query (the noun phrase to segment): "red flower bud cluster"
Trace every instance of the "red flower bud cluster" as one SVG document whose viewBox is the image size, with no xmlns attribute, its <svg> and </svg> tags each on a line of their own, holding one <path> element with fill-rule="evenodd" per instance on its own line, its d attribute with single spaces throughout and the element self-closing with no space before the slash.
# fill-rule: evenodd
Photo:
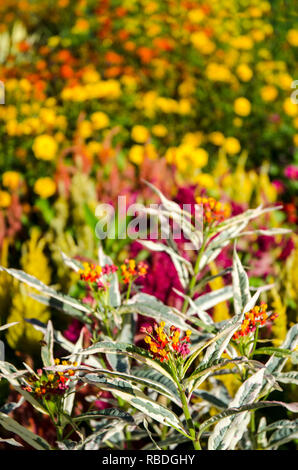
<svg viewBox="0 0 298 470">
<path fill-rule="evenodd" d="M 141 261 L 137 264 L 135 260 L 133 259 L 126 259 L 120 268 L 121 270 L 122 279 L 125 284 L 128 284 L 139 277 L 145 277 L 147 273 L 148 269 L 148 267 L 147 263 Z"/>
<path fill-rule="evenodd" d="M 184 336 L 180 339 L 180 329 L 172 325 L 167 333 L 165 330 L 165 322 L 161 321 L 160 325 L 156 324 L 153 327 L 141 328 L 141 332 L 147 334 L 144 340 L 149 346 L 150 350 L 154 358 L 162 362 L 169 360 L 169 354 L 172 352 L 176 360 L 180 360 L 189 354 L 190 350 L 188 344 L 190 341 L 191 330 L 187 330 Z"/>
<path fill-rule="evenodd" d="M 238 340 L 241 337 L 247 336 L 249 333 L 254 332 L 257 326 L 264 326 L 268 319 L 272 321 L 279 315 L 277 314 L 273 314 L 269 317 L 267 311 L 268 307 L 266 303 L 261 303 L 260 306 L 256 306 L 244 315 L 245 317 L 239 330 L 234 333 L 233 338 L 234 340 Z"/>
<path fill-rule="evenodd" d="M 212 197 L 197 197 L 195 201 L 203 206 L 204 218 L 204 223 L 210 224 L 214 222 L 219 223 L 226 219 L 226 218 L 230 216 L 231 211 L 229 206 L 222 203 L 218 201 Z"/>
<path fill-rule="evenodd" d="M 66 373 L 57 371 L 48 373 L 43 371 L 42 369 L 38 369 L 36 375 L 32 374 L 26 380 L 27 384 L 22 387 L 27 392 L 34 394 L 35 398 L 44 398 L 48 400 L 53 398 L 55 396 L 59 396 L 64 394 L 69 388 L 70 377 L 74 375 L 74 371 L 68 369 Z M 77 363 L 72 363 L 67 361 L 63 361 L 61 365 L 72 365 L 76 367 Z M 56 366 L 60 363 L 60 359 L 55 359 Z"/>
<path fill-rule="evenodd" d="M 118 270 L 118 267 L 114 265 L 106 265 L 102 267 L 98 265 L 93 265 L 95 264 L 85 262 L 83 264 L 83 268 L 78 271 L 81 280 L 88 282 L 93 283 L 97 282 L 97 288 L 103 288 L 107 287 L 106 283 L 102 282 L 101 278 L 104 276 L 108 276 L 112 274 Z"/>
</svg>

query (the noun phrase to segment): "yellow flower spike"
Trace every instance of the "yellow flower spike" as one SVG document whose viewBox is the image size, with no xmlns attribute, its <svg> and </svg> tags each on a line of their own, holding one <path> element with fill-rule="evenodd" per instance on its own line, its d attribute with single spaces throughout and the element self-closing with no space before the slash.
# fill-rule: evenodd
<svg viewBox="0 0 298 470">
<path fill-rule="evenodd" d="M 59 365 L 60 363 L 60 359 L 56 358 L 54 361 L 56 365 Z"/>
<path fill-rule="evenodd" d="M 151 344 L 151 340 L 152 341 L 150 337 L 148 336 L 146 336 L 144 340 L 147 344 Z"/>
</svg>

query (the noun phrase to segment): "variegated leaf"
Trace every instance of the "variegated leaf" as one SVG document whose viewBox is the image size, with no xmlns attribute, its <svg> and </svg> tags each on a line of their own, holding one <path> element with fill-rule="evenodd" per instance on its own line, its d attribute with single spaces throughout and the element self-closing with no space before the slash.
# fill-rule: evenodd
<svg viewBox="0 0 298 470">
<path fill-rule="evenodd" d="M 54 365 L 53 348 L 54 339 L 52 322 L 49 320 L 48 322 L 46 331 L 44 337 L 44 344 L 41 349 L 41 357 L 44 366 L 49 366 Z"/>
<path fill-rule="evenodd" d="M 114 307 L 118 307 L 121 303 L 121 298 L 120 293 L 118 276 L 116 272 L 109 276 L 110 287 L 109 288 L 109 297 L 110 305 Z M 105 254 L 101 246 L 100 246 L 98 250 L 98 258 L 100 266 L 108 265 L 112 265 L 114 264 L 112 260 L 109 256 Z"/>
<path fill-rule="evenodd" d="M 150 399 L 137 387 L 126 381 L 118 379 L 114 379 L 103 377 L 93 374 L 88 374 L 82 379 L 86 382 L 98 386 L 102 390 L 109 391 L 129 403 L 134 407 L 153 419 L 164 425 L 169 425 L 185 433 L 185 431 L 178 417 L 173 412 L 161 405 Z"/>
<path fill-rule="evenodd" d="M 76 377 L 72 377 L 71 381 L 70 382 L 69 388 L 63 400 L 63 409 L 66 414 L 70 416 L 71 416 L 74 404 L 76 386 L 78 381 Z M 70 357 L 70 361 L 75 362 L 79 365 L 80 365 L 82 358 L 82 356 L 76 354 L 76 352 L 82 348 L 83 344 L 83 331 L 82 329 L 79 337 L 75 345 L 74 346 L 73 351 Z"/>
<path fill-rule="evenodd" d="M 242 265 L 236 250 L 236 245 L 234 248 L 232 277 L 233 281 L 233 291 L 234 307 L 236 315 L 239 315 L 244 312 L 245 305 L 247 305 L 251 298 L 249 283 L 248 277 Z"/>
<path fill-rule="evenodd" d="M 222 419 L 215 427 L 208 441 L 208 450 L 234 450 L 238 442 L 239 442 L 247 428 L 247 426 L 250 420 L 250 414 L 247 412 L 235 415 Z M 265 367 L 253 375 L 241 385 L 229 406 L 229 408 L 238 408 L 244 405 L 252 403 L 257 400 L 259 394 L 262 388 L 265 374 Z"/>
<path fill-rule="evenodd" d="M 128 356 L 133 358 L 157 370 L 168 378 L 173 381 L 170 370 L 166 364 L 162 364 L 152 359 L 148 352 L 144 349 L 127 343 L 118 343 L 106 342 L 104 341 L 95 343 L 91 346 L 85 349 L 78 351 L 77 355 L 78 354 L 85 356 L 87 356 L 101 353 L 106 354 L 120 354 Z"/>
<path fill-rule="evenodd" d="M 74 417 L 73 420 L 75 422 L 83 421 L 87 421 L 91 419 L 101 418 L 112 419 L 118 419 L 123 420 L 129 423 L 134 423 L 134 420 L 132 416 L 128 413 L 122 410 L 121 410 L 114 408 L 107 408 L 102 410 L 90 411 Z"/>
<path fill-rule="evenodd" d="M 2 331 L 11 327 L 19 323 L 20 322 L 11 322 L 11 323 L 0 326 L 0 331 Z"/>
<path fill-rule="evenodd" d="M 33 432 L 21 425 L 16 421 L 4 413 L 0 412 L 0 424 L 8 431 L 13 433 L 17 435 L 32 447 L 38 450 L 51 450 L 51 446 L 41 437 L 33 433 Z"/>
<path fill-rule="evenodd" d="M 285 444 L 293 440 L 298 439 L 298 421 L 297 419 L 293 421 L 286 420 L 282 420 L 277 428 L 271 435 L 269 439 L 267 447 L 275 450 L 279 448 L 280 446 Z"/>
<path fill-rule="evenodd" d="M 5 267 L 0 266 L 0 270 L 4 271 L 11 275 L 15 278 L 33 288 L 41 292 L 50 298 L 55 299 L 63 304 L 66 304 L 80 311 L 88 313 L 92 312 L 92 309 L 88 306 L 69 296 L 61 293 L 59 293 L 52 288 L 46 285 L 39 280 L 33 276 L 28 274 L 21 270 L 4 268 Z"/>
<path fill-rule="evenodd" d="M 173 325 L 184 330 L 190 329 L 193 333 L 197 334 L 197 331 L 188 324 L 186 323 L 187 317 L 181 313 L 177 311 L 166 305 L 155 297 L 151 295 L 144 293 L 139 293 L 134 296 L 124 305 L 119 308 L 118 311 L 120 314 L 131 313 L 137 313 L 147 317 L 155 319 L 159 324 L 162 320 L 169 326 Z"/>
</svg>

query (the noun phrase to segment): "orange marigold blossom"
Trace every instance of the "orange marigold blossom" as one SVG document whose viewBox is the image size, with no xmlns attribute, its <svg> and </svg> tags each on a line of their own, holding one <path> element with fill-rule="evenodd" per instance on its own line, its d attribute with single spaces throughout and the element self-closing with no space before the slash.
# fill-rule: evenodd
<svg viewBox="0 0 298 470">
<path fill-rule="evenodd" d="M 189 354 L 190 350 L 188 344 L 190 341 L 191 330 L 187 330 L 182 338 L 180 338 L 181 333 L 180 329 L 172 325 L 166 332 L 165 327 L 165 323 L 163 320 L 159 325 L 155 323 L 154 328 L 150 327 L 142 327 L 140 331 L 147 334 L 144 339 L 145 343 L 149 345 L 150 352 L 152 353 L 154 358 L 162 362 L 169 360 L 169 354 L 173 354 L 176 360 L 181 361 Z"/>
<path fill-rule="evenodd" d="M 269 316 L 267 312 L 268 305 L 263 302 L 259 305 L 261 306 L 256 306 L 249 311 L 245 313 L 244 319 L 238 331 L 234 332 L 233 339 L 237 340 L 241 337 L 247 336 L 249 334 L 255 331 L 257 327 L 265 325 L 269 318 L 271 322 L 278 316 L 277 312 Z"/>
</svg>

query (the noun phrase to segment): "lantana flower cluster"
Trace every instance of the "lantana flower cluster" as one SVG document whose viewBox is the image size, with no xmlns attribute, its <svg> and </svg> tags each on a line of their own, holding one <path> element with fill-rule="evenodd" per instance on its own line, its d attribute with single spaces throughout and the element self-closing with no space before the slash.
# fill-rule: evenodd
<svg viewBox="0 0 298 470">
<path fill-rule="evenodd" d="M 240 329 L 234 333 L 233 338 L 234 340 L 238 340 L 240 337 L 244 337 L 255 331 L 257 327 L 264 326 L 269 318 L 272 322 L 279 314 L 275 313 L 269 316 L 267 311 L 268 305 L 263 302 L 258 306 L 256 306 L 246 313 Z"/>
<path fill-rule="evenodd" d="M 191 331 L 187 330 L 184 336 L 181 337 L 181 330 L 173 325 L 168 330 L 165 330 L 165 322 L 162 321 L 159 325 L 155 323 L 154 327 L 142 327 L 141 332 L 146 334 L 144 341 L 149 345 L 150 351 L 153 355 L 155 359 L 157 359 L 161 362 L 168 361 L 171 353 L 173 354 L 175 359 L 178 360 L 184 359 L 190 352 L 189 346 Z"/>
<path fill-rule="evenodd" d="M 141 260 L 138 264 L 134 259 L 126 259 L 120 268 L 121 270 L 121 274 L 124 284 L 128 284 L 130 283 L 139 277 L 145 277 L 147 273 L 148 269 L 148 264 L 142 261 Z"/>
<path fill-rule="evenodd" d="M 44 398 L 49 400 L 56 396 L 60 396 L 64 394 L 69 388 L 70 379 L 75 373 L 72 369 L 68 369 L 67 372 L 56 371 L 54 372 L 46 372 L 39 368 L 36 375 L 34 374 L 31 375 L 26 379 L 27 385 L 23 385 L 23 389 L 28 392 L 33 394 L 37 398 Z M 62 365 L 68 365 L 76 367 L 77 363 L 76 362 L 62 361 Z M 55 358 L 55 364 L 58 365 L 60 364 L 60 360 Z"/>
<path fill-rule="evenodd" d="M 201 204 L 203 207 L 204 222 L 209 225 L 213 223 L 219 223 L 226 219 L 226 218 L 230 216 L 231 210 L 229 206 L 219 201 L 212 197 L 197 197 L 196 200 L 197 204 Z"/>
<path fill-rule="evenodd" d="M 79 270 L 80 279 L 87 282 L 92 283 L 90 284 L 96 283 L 98 288 L 106 289 L 108 287 L 108 283 L 103 281 L 103 276 L 108 276 L 116 272 L 119 268 L 115 265 L 106 265 L 102 267 L 98 265 L 93 265 L 95 264 L 85 262 L 83 265 L 83 269 Z"/>
</svg>

